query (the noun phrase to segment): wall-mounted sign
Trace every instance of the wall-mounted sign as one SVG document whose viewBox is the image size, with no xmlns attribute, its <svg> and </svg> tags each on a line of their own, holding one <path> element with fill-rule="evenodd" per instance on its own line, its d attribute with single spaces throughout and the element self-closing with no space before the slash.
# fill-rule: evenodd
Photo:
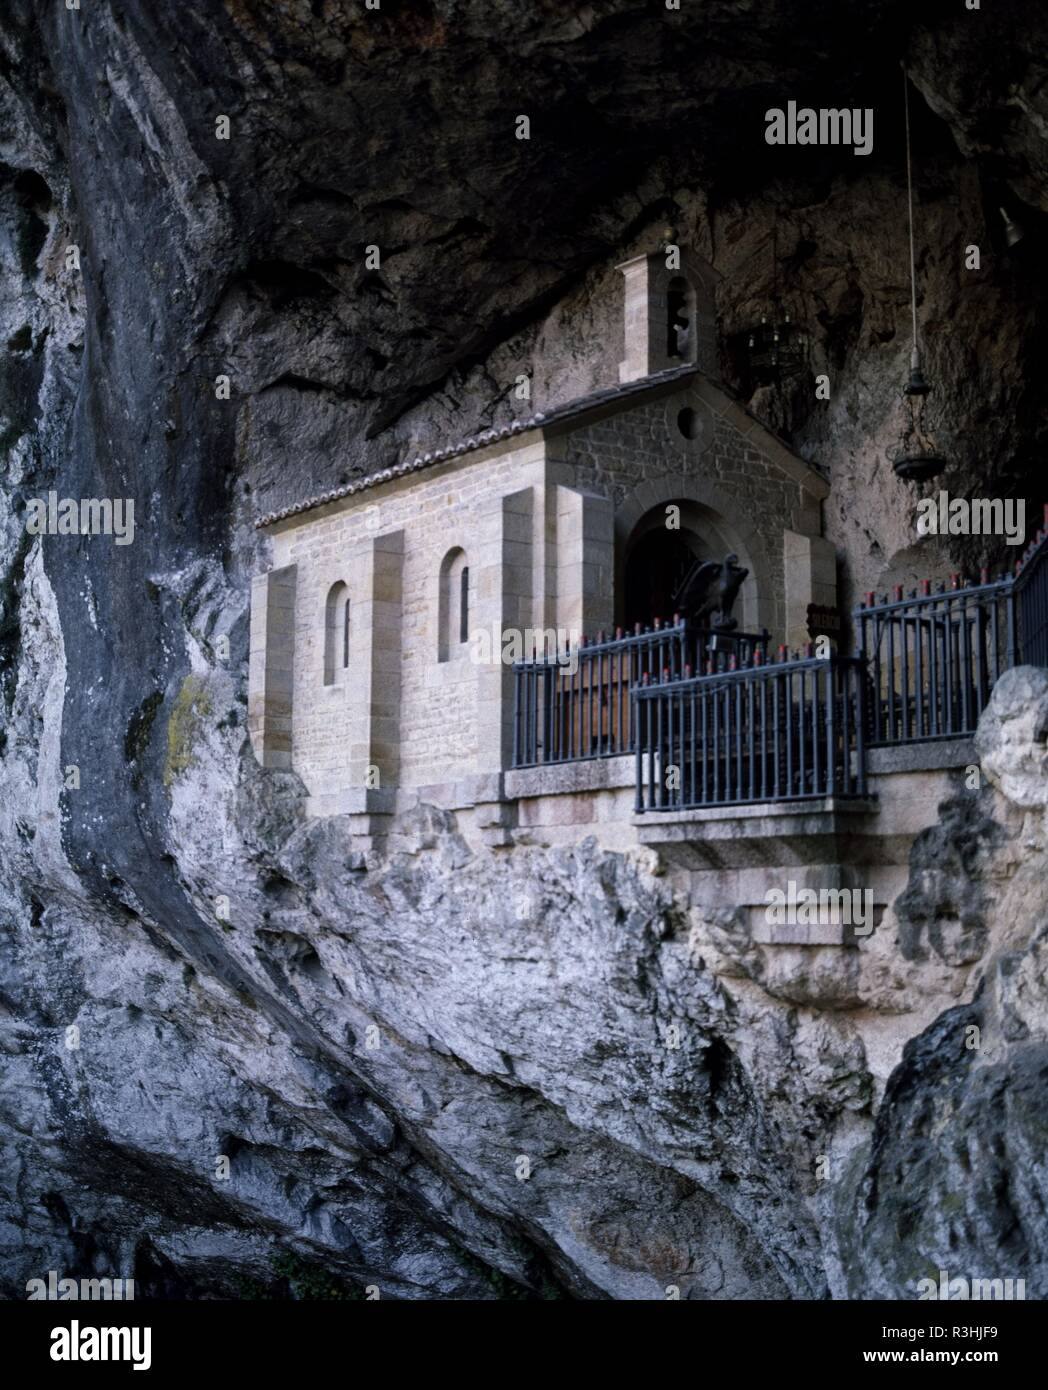
<svg viewBox="0 0 1048 1390">
<path fill-rule="evenodd" d="M 821 635 L 826 636 L 834 640 L 840 640 L 842 628 L 842 621 L 840 609 L 835 606 L 808 604 L 807 609 L 807 627 L 809 636 L 812 640 Z"/>
</svg>

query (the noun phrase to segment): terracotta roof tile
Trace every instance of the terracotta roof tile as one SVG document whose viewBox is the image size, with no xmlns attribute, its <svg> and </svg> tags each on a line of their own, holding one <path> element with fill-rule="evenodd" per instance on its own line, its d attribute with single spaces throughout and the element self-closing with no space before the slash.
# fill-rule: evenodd
<svg viewBox="0 0 1048 1390">
<path fill-rule="evenodd" d="M 343 486 L 257 518 L 255 528 L 261 528 L 392 480 L 532 430 L 543 428 L 608 404 L 643 394 L 660 386 L 692 377 L 699 369 L 693 364 L 688 364 L 591 393 L 545 412 L 541 411 L 509 425 L 480 432 L 457 443 L 407 459 L 394 466 L 366 476 Z"/>
</svg>

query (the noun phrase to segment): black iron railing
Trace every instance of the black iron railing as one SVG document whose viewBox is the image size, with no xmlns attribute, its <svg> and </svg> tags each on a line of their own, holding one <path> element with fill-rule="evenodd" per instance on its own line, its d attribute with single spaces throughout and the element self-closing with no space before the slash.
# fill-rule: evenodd
<svg viewBox="0 0 1048 1390">
<path fill-rule="evenodd" d="M 534 659 L 514 665 L 514 767 L 521 767 L 624 754 L 634 750 L 634 726 L 631 693 L 645 681 L 665 675 L 670 679 L 681 679 L 703 669 L 724 669 L 732 658 L 748 661 L 757 651 L 766 656 L 768 632 L 715 634 L 679 620 L 624 635 L 621 629 L 610 639 L 601 634 L 596 642 L 583 641 L 577 648 L 555 653 L 545 652 Z"/>
<path fill-rule="evenodd" d="M 896 744 L 964 736 L 973 733 L 998 678 L 1006 670 L 1018 664 L 1048 665 L 1048 537 L 1041 529 L 1011 574 L 992 579 L 984 569 L 978 583 L 969 584 L 958 575 L 934 588 L 928 580 L 906 597 L 898 586 L 891 600 L 870 594 L 854 614 L 860 656 L 868 661 L 870 686 L 870 745 Z"/>
<path fill-rule="evenodd" d="M 985 575 L 978 585 L 962 585 L 956 575 L 949 588 L 941 583 L 934 593 L 928 580 L 906 599 L 897 588 L 894 599 L 877 602 L 872 593 L 854 614 L 861 656 L 868 660 L 871 689 L 871 744 L 893 744 L 962 736 L 973 731 L 1001 672 L 1016 664 L 1017 639 L 1014 582 L 1009 576 L 991 582 Z"/>
<path fill-rule="evenodd" d="M 949 583 L 878 600 L 872 593 L 855 612 L 858 656 L 800 654 L 767 663 L 767 634 L 711 634 L 679 621 L 583 645 L 573 653 L 549 653 L 515 667 L 514 767 L 522 767 L 628 753 L 637 756 L 637 811 L 866 795 L 866 747 L 961 737 L 973 733 L 999 675 L 1016 664 L 1048 666 L 1048 508 L 1045 524 L 1010 574 L 969 584 L 956 577 Z"/>
<path fill-rule="evenodd" d="M 1018 618 L 1016 626 L 1019 664 L 1048 667 L 1048 504 L 1045 505 L 1045 525 L 1016 566 L 1015 587 Z"/>
<path fill-rule="evenodd" d="M 865 795 L 866 688 L 863 663 L 857 658 L 832 655 L 822 659 L 809 656 L 767 664 L 757 660 L 737 670 L 683 680 L 666 679 L 640 686 L 636 692 L 636 811 L 677 810 L 751 803 Z"/>
</svg>

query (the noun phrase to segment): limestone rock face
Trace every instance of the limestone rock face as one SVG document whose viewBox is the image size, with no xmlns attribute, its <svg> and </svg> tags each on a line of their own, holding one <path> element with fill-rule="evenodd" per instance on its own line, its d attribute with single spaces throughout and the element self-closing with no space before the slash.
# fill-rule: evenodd
<svg viewBox="0 0 1048 1390">
<path fill-rule="evenodd" d="M 1025 808 L 1042 808 L 1048 805 L 1048 673 L 1038 668 L 1020 667 L 1008 671 L 997 683 L 979 729 L 977 747 L 982 765 L 989 778 L 1012 803 Z"/>
<path fill-rule="evenodd" d="M 686 898 L 652 855 L 621 856 L 595 846 L 472 850 L 453 814 L 422 806 L 396 823 L 386 855 L 360 856 L 343 821 L 306 822 L 298 778 L 258 769 L 245 738 L 248 579 L 266 563 L 254 514 L 617 379 L 622 259 L 657 245 L 669 225 L 718 269 L 724 378 L 749 396 L 739 338 L 778 284 L 793 297 L 813 342 L 804 380 L 753 394 L 751 403 L 832 475 L 826 523 L 854 592 L 1004 555 L 977 539 L 916 544 L 913 489 L 897 482 L 884 458 L 909 352 L 897 58 L 905 45 L 915 84 L 922 315 L 932 376 L 958 448 L 951 490 L 1042 499 L 1046 404 L 1034 366 L 1043 338 L 1044 256 L 1005 255 L 1000 200 L 1038 236 L 1044 200 L 1043 14 L 1017 2 L 995 4 L 993 26 L 900 29 L 898 6 L 826 7 L 816 33 L 802 0 L 752 6 L 718 0 L 669 12 L 623 0 L 588 7 L 427 0 L 381 9 L 319 3 L 93 3 L 75 11 L 11 0 L 0 40 L 0 1164 L 0 1289 L 10 1297 L 47 1272 L 133 1275 L 143 1294 L 242 1297 L 263 1292 L 409 1298 L 717 1298 L 903 1297 L 931 1265 L 992 1276 L 998 1249 L 1044 1298 L 1045 877 L 1044 676 L 1018 671 L 1001 684 L 979 736 L 989 788 L 953 799 L 915 850 L 907 892 L 868 944 L 838 955 L 753 947 L 730 916 Z M 765 108 L 823 94 L 827 105 L 875 105 L 875 151 L 773 150 L 763 142 Z M 136 499 L 136 539 L 27 536 L 24 503 L 54 488 L 60 497 Z M 831 400 L 816 403 L 812 376 L 830 374 Z"/>
<path fill-rule="evenodd" d="M 986 1057 L 973 1046 L 974 1039 L 999 1032 L 1005 982 L 988 981 L 976 1004 L 948 1012 L 909 1046 L 891 1082 L 875 1126 L 870 1157 L 840 1194 L 840 1227 L 851 1298 L 917 1298 L 920 1280 L 931 1278 L 939 1287 L 941 1270 L 970 1279 L 1025 1280 L 1025 1297 L 1040 1297 L 1048 1269 L 1043 1213 L 1047 1189 L 1043 1159 L 1045 1086 L 1048 1082 L 1048 1048 L 1044 1034 L 1044 996 L 1039 1003 L 1041 1028 L 994 1049 L 997 1056 Z M 1044 929 L 1032 950 L 1043 984 Z M 1013 961 L 1001 967 L 1006 976 Z"/>
</svg>

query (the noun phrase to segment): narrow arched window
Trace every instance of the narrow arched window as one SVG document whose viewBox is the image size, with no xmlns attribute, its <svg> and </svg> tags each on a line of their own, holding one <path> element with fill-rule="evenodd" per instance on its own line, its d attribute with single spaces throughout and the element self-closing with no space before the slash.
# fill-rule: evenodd
<svg viewBox="0 0 1048 1390">
<path fill-rule="evenodd" d="M 469 638 L 469 565 L 463 565 L 460 578 L 459 631 L 459 643 L 466 643 Z"/>
<path fill-rule="evenodd" d="M 439 578 L 438 657 L 439 661 L 446 661 L 456 654 L 469 639 L 469 570 L 465 551 L 458 546 L 446 553 L 441 565 Z"/>
<path fill-rule="evenodd" d="M 350 603 L 346 584 L 339 580 L 329 590 L 325 606 L 324 623 L 324 685 L 332 685 L 341 680 L 342 673 L 349 665 Z"/>
</svg>

